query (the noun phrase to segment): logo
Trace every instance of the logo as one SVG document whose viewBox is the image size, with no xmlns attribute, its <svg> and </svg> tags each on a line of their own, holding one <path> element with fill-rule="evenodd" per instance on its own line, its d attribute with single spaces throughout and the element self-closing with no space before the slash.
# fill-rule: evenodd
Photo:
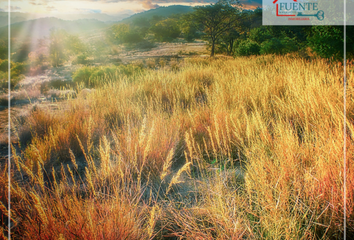
<svg viewBox="0 0 354 240">
<path fill-rule="evenodd" d="M 316 17 L 321 22 L 324 18 L 324 11 L 318 9 L 318 2 L 301 2 L 301 3 L 296 0 L 289 1 L 287 2 L 276 0 L 274 0 L 273 3 L 276 7 L 276 16 L 279 17 L 288 17 L 288 20 L 310 20 L 310 17 Z"/>
</svg>

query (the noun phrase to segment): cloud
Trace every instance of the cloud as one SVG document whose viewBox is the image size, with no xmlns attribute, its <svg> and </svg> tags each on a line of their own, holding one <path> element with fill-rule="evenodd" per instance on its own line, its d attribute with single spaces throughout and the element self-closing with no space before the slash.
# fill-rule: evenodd
<svg viewBox="0 0 354 240">
<path fill-rule="evenodd" d="M 182 3 L 203 3 L 207 4 L 211 3 L 215 3 L 218 1 L 216 0 L 152 0 L 138 0 L 138 2 L 141 2 L 144 6 L 145 4 L 148 6 L 155 5 L 161 3 L 177 3 L 175 4 Z M 240 3 L 244 5 L 251 6 L 257 6 L 261 7 L 262 3 L 262 0 L 239 0 Z M 102 0 L 101 2 L 109 3 L 118 2 L 129 2 L 133 1 L 136 2 L 136 0 Z M 98 1 L 96 0 L 88 0 L 91 1 Z M 156 4 L 152 4 L 152 2 L 154 3 Z"/>
<path fill-rule="evenodd" d="M 55 7 L 51 6 L 46 6 L 46 10 L 50 12 L 54 12 L 58 11 Z"/>
<path fill-rule="evenodd" d="M 17 10 L 21 10 L 21 7 L 15 6 L 10 6 L 10 9 L 13 11 Z"/>
<path fill-rule="evenodd" d="M 217 3 L 217 0 L 154 0 L 155 5 L 163 3 L 174 3 L 178 4 L 185 3 L 189 3 L 194 4 L 192 3 L 207 4 Z M 239 0 L 239 1 L 242 5 L 243 8 L 254 9 L 258 7 L 262 7 L 262 0 Z M 140 0 L 145 8 L 147 7 L 145 7 L 147 3 L 151 4 L 151 1 L 147 0 L 146 1 L 142 0 Z M 113 1 L 123 1 L 121 0 L 110 0 Z M 157 8 L 155 7 L 149 7 L 152 8 Z"/>
<path fill-rule="evenodd" d="M 10 11 L 13 12 L 11 11 L 16 11 L 21 10 L 21 7 L 15 6 L 10 6 Z M 4 9 L 0 9 L 0 12 L 5 12 L 6 11 L 7 13 L 8 9 L 8 5 L 7 7 L 6 5 Z"/>
<path fill-rule="evenodd" d="M 103 12 L 99 9 L 91 9 L 90 12 L 93 13 L 100 13 Z"/>
<path fill-rule="evenodd" d="M 262 5 L 262 0 L 240 0 L 241 5 L 242 3 L 243 8 L 252 9 L 257 9 L 255 8 L 260 7 L 261 9 Z"/>
<path fill-rule="evenodd" d="M 103 11 L 99 9 L 80 8 L 75 8 L 75 10 L 80 12 L 83 13 L 100 13 Z"/>
<path fill-rule="evenodd" d="M 175 4 L 182 3 L 203 3 L 207 4 L 211 3 L 215 3 L 218 1 L 216 0 L 154 0 L 155 3 L 177 3 Z"/>
<path fill-rule="evenodd" d="M 32 5 L 40 6 L 41 5 L 47 5 L 48 3 L 48 2 L 44 0 L 44 1 L 31 0 L 28 2 Z"/>
<path fill-rule="evenodd" d="M 143 7 L 146 9 L 154 9 L 159 7 L 159 5 L 157 4 L 153 4 L 151 0 L 146 0 L 141 2 Z"/>
<path fill-rule="evenodd" d="M 162 5 L 170 5 L 174 4 L 179 5 L 193 5 L 195 4 L 200 5 L 216 3 L 219 0 L 73 0 L 76 2 L 95 2 L 100 4 L 119 3 L 132 3 L 139 4 L 144 10 L 150 9 L 154 9 L 159 7 Z M 37 6 L 43 6 L 48 11 L 57 11 L 57 9 L 54 9 L 52 4 L 55 3 L 56 5 L 60 2 L 71 5 L 69 0 L 26 0 L 29 4 Z M 250 9 L 254 9 L 258 7 L 262 7 L 262 0 L 238 0 L 242 4 L 242 8 Z M 100 9 L 80 9 L 79 11 L 85 10 L 85 12 L 90 13 L 100 13 L 103 11 Z M 6 11 L 5 7 L 2 11 Z M 10 9 L 13 11 L 18 9 Z M 0 0 L 1 2 L 6 0 Z M 22 1 L 18 0 L 16 1 Z"/>
<path fill-rule="evenodd" d="M 78 1 L 88 1 L 93 2 L 108 3 L 129 2 L 137 2 L 141 3 L 144 7 L 148 7 L 152 8 L 152 7 L 156 8 L 158 3 L 177 3 L 175 4 L 182 3 L 203 3 L 207 4 L 211 3 L 215 3 L 218 1 L 216 0 L 75 0 Z M 239 0 L 241 4 L 252 6 L 261 6 L 262 4 L 262 0 Z M 53 0 L 29 0 L 29 3 L 33 5 L 46 5 L 50 3 L 53 3 Z M 65 0 L 56 0 L 59 1 L 67 1 Z"/>
</svg>

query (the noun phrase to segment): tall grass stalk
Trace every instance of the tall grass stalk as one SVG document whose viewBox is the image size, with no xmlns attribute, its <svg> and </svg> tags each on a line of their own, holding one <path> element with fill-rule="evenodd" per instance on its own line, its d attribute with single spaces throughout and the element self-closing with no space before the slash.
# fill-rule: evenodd
<svg viewBox="0 0 354 240">
<path fill-rule="evenodd" d="M 343 234 L 343 112 L 342 65 L 328 62 L 322 59 L 305 60 L 300 58 L 272 56 L 230 59 L 187 59 L 173 70 L 148 70 L 132 76 L 105 75 L 102 86 L 84 98 L 70 99 L 68 108 L 49 114 L 39 110 L 33 112 L 26 123 L 31 131 L 31 142 L 14 155 L 15 163 L 12 167 L 11 199 L 14 213 L 12 233 L 15 238 L 34 239 L 53 239 L 59 236 L 63 239 L 161 239 L 169 237 L 180 239 L 337 239 Z M 348 70 L 347 103 L 347 210 L 347 234 L 354 237 L 354 174 L 353 170 L 354 156 L 353 132 L 354 128 L 353 71 Z M 7 171 L 1 171 L 0 201 L 7 202 Z M 1 207 L 1 216 L 5 217 L 6 209 Z M 347 69 L 354 69 L 350 62 Z M 3 232 L 8 228 L 2 223 Z"/>
</svg>

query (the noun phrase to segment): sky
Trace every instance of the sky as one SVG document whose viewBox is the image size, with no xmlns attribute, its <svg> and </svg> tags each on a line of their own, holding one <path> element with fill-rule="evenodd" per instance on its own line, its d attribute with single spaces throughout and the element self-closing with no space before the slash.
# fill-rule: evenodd
<svg viewBox="0 0 354 240">
<path fill-rule="evenodd" d="M 162 6 L 177 5 L 195 6 L 208 4 L 217 2 L 214 0 L 11 0 L 10 6 L 11 8 L 11 12 L 24 12 L 36 14 L 73 14 L 96 13 L 103 13 L 113 15 L 121 13 L 131 13 L 131 14 L 144 11 Z M 240 0 L 244 8 L 251 9 L 258 7 L 261 7 L 262 0 Z M 8 0 L 0 0 L 0 11 L 8 11 Z"/>
</svg>

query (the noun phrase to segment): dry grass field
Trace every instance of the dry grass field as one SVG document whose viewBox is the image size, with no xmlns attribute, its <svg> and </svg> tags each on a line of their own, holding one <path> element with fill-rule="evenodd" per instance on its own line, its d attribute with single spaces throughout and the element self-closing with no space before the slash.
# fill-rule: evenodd
<svg viewBox="0 0 354 240">
<path fill-rule="evenodd" d="M 11 232 L 14 239 L 343 239 L 343 201 L 344 197 L 343 168 L 344 127 L 343 116 L 343 65 L 320 59 L 306 60 L 298 57 L 269 55 L 260 57 L 218 58 L 186 58 L 169 68 L 148 69 L 129 76 L 116 74 L 102 77 L 105 84 L 94 91 L 67 99 L 67 107 L 50 112 L 36 108 L 24 119 L 13 119 L 13 130 L 20 140 L 14 144 L 10 186 L 6 166 L 1 170 L 0 185 L 2 239 L 7 233 L 7 190 L 11 187 Z M 354 141 L 354 104 L 353 63 L 348 61 L 346 160 L 347 169 L 346 196 L 348 237 L 354 237 Z M 27 144 L 22 143 L 21 138 L 26 138 Z"/>
</svg>

